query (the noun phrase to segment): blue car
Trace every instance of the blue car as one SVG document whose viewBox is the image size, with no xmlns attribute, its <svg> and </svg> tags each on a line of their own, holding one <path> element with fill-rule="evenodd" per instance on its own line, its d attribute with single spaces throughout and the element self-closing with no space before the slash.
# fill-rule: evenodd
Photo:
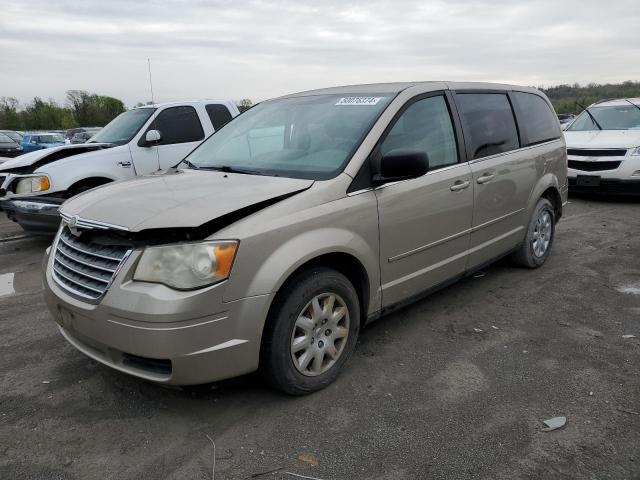
<svg viewBox="0 0 640 480">
<path fill-rule="evenodd" d="M 26 153 L 42 149 L 65 145 L 64 137 L 60 134 L 54 133 L 24 133 L 21 144 L 23 148 L 24 153 Z"/>
</svg>

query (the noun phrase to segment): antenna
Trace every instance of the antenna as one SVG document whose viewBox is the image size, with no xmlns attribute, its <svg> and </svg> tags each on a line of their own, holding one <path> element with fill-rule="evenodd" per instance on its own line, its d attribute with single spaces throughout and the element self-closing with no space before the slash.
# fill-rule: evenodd
<svg viewBox="0 0 640 480">
<path fill-rule="evenodd" d="M 152 105 L 155 105 L 154 94 L 153 89 L 151 69 L 151 65 L 150 58 L 147 58 L 148 63 L 149 81 L 150 86 L 151 98 Z M 162 170 L 161 169 L 160 158 L 159 152 L 158 145 L 155 145 L 156 154 L 158 171 Z M 157 129 L 156 119 L 153 120 L 154 130 L 158 130 Z"/>
<path fill-rule="evenodd" d="M 151 67 L 150 58 L 147 59 L 148 63 L 149 81 L 150 87 L 151 97 L 151 101 L 153 105 L 154 103 L 155 105 L 153 88 L 152 80 Z"/>
</svg>

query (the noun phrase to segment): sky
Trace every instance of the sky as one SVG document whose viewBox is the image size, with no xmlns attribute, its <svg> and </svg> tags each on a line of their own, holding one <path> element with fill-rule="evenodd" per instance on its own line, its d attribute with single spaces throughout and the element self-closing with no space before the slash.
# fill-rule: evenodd
<svg viewBox="0 0 640 480">
<path fill-rule="evenodd" d="M 513 1 L 458 0 L 440 1 L 384 0 L 355 1 L 255 0 L 130 1 L 116 0 L 3 0 L 0 18 L 0 48 L 3 53 L 0 71 L 0 96 L 13 96 L 25 104 L 35 96 L 64 103 L 66 90 L 79 89 L 122 99 L 128 107 L 151 99 L 147 59 L 151 60 L 153 85 L 156 102 L 192 98 L 251 98 L 254 102 L 297 91 L 347 84 L 426 80 L 493 81 L 545 87 L 563 83 L 601 83 L 640 79 L 640 8 L 637 0 L 563 0 Z"/>
</svg>

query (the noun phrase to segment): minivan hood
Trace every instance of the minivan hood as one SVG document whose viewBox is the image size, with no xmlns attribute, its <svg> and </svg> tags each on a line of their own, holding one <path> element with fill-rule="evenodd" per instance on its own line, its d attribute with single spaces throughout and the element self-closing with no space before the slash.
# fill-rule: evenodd
<svg viewBox="0 0 640 480">
<path fill-rule="evenodd" d="M 566 142 L 568 148 L 632 148 L 640 146 L 640 130 L 603 130 L 601 131 L 564 131 Z"/>
<path fill-rule="evenodd" d="M 144 176 L 130 180 L 109 184 L 75 197 L 63 204 L 61 209 L 65 214 L 78 216 L 84 219 L 120 226 L 134 232 L 151 229 L 198 227 L 214 219 L 250 206 L 307 189 L 313 184 L 313 180 L 239 174 L 209 171 L 180 170 L 175 173 Z"/>
</svg>

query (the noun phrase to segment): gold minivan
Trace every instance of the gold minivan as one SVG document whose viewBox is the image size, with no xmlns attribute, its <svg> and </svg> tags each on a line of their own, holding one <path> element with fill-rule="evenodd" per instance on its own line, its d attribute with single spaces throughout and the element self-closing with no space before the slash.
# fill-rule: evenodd
<svg viewBox="0 0 640 480">
<path fill-rule="evenodd" d="M 485 83 L 425 82 L 349 86 L 299 93 L 263 102 L 236 118 L 206 140 L 177 166 L 161 173 L 107 185 L 76 196 L 61 207 L 63 221 L 45 260 L 46 300 L 63 336 L 84 354 L 117 370 L 159 383 L 179 385 L 201 384 L 260 370 L 273 385 L 290 394 L 310 393 L 333 382 L 354 350 L 360 328 L 372 320 L 509 254 L 519 266 L 540 267 L 551 253 L 555 227 L 567 198 L 567 155 L 559 123 L 549 100 L 537 89 Z"/>
</svg>

